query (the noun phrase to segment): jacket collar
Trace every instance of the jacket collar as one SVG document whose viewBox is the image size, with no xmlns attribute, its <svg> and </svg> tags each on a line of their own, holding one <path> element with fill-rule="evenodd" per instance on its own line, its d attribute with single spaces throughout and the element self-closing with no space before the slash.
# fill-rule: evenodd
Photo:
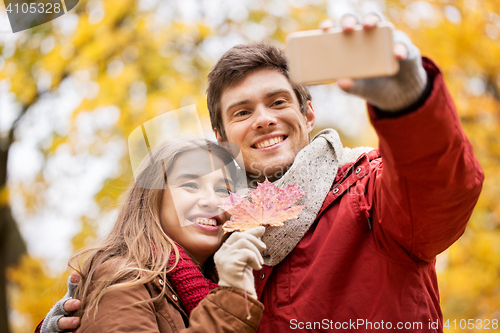
<svg viewBox="0 0 500 333">
<path fill-rule="evenodd" d="M 172 304 L 181 314 L 185 322 L 189 323 L 189 317 L 180 300 L 180 298 L 167 278 L 166 280 L 159 276 L 158 276 L 150 282 L 154 286 L 158 293 L 162 290 L 164 285 L 168 286 L 165 291 L 165 297 L 167 298 L 168 302 Z"/>
<path fill-rule="evenodd" d="M 338 198 L 339 198 L 353 185 L 360 179 L 371 173 L 370 162 L 381 157 L 378 149 L 371 150 L 371 151 L 364 153 L 353 163 L 347 164 L 339 168 L 337 175 L 330 189 L 329 193 L 324 201 L 316 219 L 318 220 L 327 207 Z"/>
</svg>

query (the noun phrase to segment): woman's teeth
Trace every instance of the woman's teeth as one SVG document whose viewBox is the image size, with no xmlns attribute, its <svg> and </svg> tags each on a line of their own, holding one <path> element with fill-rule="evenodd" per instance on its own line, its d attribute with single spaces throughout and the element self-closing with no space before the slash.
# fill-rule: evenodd
<svg viewBox="0 0 500 333">
<path fill-rule="evenodd" d="M 198 218 L 193 222 L 195 223 L 205 225 L 213 226 L 217 226 L 217 221 L 215 219 L 205 218 Z"/>
<path fill-rule="evenodd" d="M 282 142 L 284 138 L 283 136 L 278 136 L 280 137 L 277 137 L 266 140 L 260 142 L 255 145 L 257 149 L 268 147 L 276 144 Z"/>
</svg>

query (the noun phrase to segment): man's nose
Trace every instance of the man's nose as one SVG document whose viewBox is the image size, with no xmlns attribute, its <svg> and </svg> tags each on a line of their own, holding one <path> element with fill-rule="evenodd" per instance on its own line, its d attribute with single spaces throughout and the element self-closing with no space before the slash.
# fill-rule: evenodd
<svg viewBox="0 0 500 333">
<path fill-rule="evenodd" d="M 257 130 L 270 127 L 271 126 L 273 126 L 277 124 L 277 119 L 275 113 L 270 109 L 263 105 L 258 105 L 254 111 L 255 115 L 255 120 L 253 124 L 252 123 L 252 128 L 253 130 Z"/>
</svg>

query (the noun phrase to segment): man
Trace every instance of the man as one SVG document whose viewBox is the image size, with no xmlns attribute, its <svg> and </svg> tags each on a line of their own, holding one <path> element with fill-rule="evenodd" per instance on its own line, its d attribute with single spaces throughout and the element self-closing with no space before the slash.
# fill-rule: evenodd
<svg viewBox="0 0 500 333">
<path fill-rule="evenodd" d="M 379 136 L 380 146 L 378 150 L 365 151 L 343 148 L 334 130 L 323 131 L 310 143 L 309 138 L 315 119 L 311 98 L 306 88 L 290 82 L 285 58 L 280 50 L 264 44 L 245 45 L 232 48 L 218 62 L 209 75 L 208 102 L 212 124 L 218 141 L 229 141 L 239 145 L 249 177 L 261 182 L 266 177 L 278 185 L 297 182 L 306 193 L 304 201 L 308 205 L 298 218 L 279 228 L 268 228 L 263 238 L 267 248 L 264 253 L 265 266 L 256 275 L 256 290 L 265 310 L 258 332 L 314 331 L 340 329 L 353 331 L 398 330 L 442 332 L 443 327 L 435 267 L 436 255 L 448 248 L 463 232 L 480 192 L 484 175 L 460 126 L 452 99 L 446 89 L 442 75 L 432 61 L 420 57 L 419 51 L 403 33 L 395 32 L 395 56 L 400 62 L 400 70 L 395 76 L 362 80 L 341 79 L 338 83 L 340 88 L 367 99 L 370 118 Z M 344 17 L 341 23 L 344 33 L 349 34 L 357 23 L 353 15 Z M 373 29 L 381 18 L 377 15 L 367 15 L 363 21 L 363 29 Z M 60 318 L 59 328 L 75 328 L 74 318 Z M 67 311 L 78 306 L 78 300 L 70 300 L 63 306 Z"/>
</svg>

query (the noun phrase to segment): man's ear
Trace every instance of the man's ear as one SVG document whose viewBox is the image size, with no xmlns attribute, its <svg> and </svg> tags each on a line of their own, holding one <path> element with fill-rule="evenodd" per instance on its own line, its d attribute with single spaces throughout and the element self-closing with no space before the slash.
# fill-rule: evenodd
<svg viewBox="0 0 500 333">
<path fill-rule="evenodd" d="M 307 101 L 307 112 L 305 116 L 306 118 L 306 122 L 308 130 L 308 134 L 309 133 L 313 130 L 315 123 L 315 113 L 311 100 Z"/>
<path fill-rule="evenodd" d="M 215 134 L 216 138 L 218 142 L 225 142 L 228 140 L 223 139 L 218 130 L 214 128 L 213 130 Z"/>
</svg>

